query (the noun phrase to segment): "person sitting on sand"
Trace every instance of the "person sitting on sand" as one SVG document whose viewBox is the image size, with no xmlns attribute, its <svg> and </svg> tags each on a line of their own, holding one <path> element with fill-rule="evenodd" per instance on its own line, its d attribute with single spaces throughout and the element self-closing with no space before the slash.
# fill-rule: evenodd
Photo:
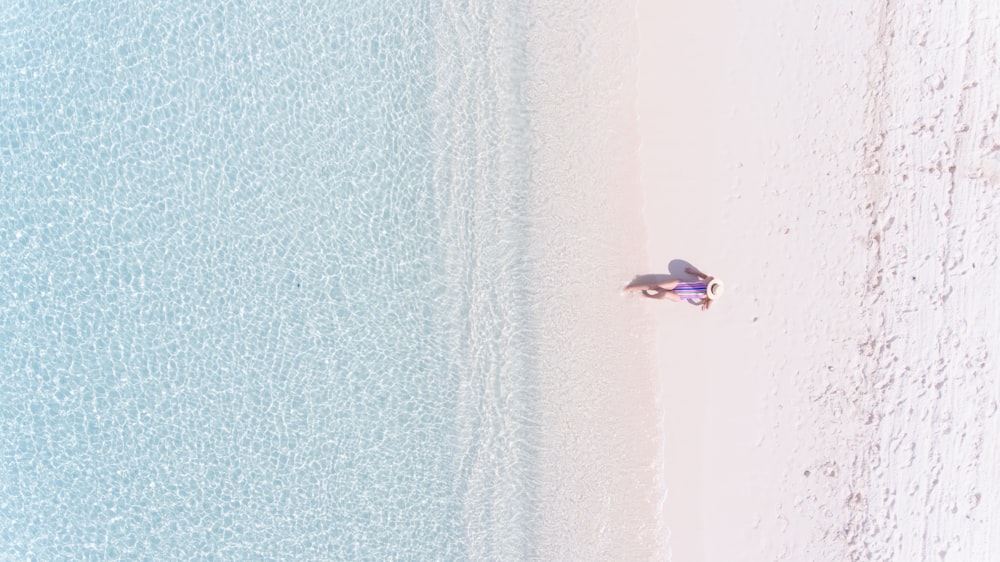
<svg viewBox="0 0 1000 562">
<path fill-rule="evenodd" d="M 688 301 L 700 301 L 701 308 L 705 311 L 709 310 L 713 302 L 721 296 L 724 288 L 721 280 L 706 275 L 695 269 L 687 268 L 686 272 L 699 278 L 699 281 L 691 281 L 671 280 L 660 283 L 631 284 L 625 288 L 625 292 L 632 292 L 641 291 L 645 297 L 655 299 L 667 299 L 675 302 Z"/>
</svg>

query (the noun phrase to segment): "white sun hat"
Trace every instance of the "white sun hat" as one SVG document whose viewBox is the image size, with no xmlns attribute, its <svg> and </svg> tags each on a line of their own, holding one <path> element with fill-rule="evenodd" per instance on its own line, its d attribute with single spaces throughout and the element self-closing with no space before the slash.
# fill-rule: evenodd
<svg viewBox="0 0 1000 562">
<path fill-rule="evenodd" d="M 723 295 L 724 289 L 724 285 L 722 281 L 718 279 L 713 278 L 707 285 L 706 290 L 706 294 L 709 299 L 713 300 L 717 299 Z"/>
</svg>

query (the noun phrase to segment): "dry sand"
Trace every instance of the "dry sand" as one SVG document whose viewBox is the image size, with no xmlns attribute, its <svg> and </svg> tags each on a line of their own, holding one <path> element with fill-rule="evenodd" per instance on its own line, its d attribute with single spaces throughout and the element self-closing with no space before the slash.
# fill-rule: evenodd
<svg viewBox="0 0 1000 562">
<path fill-rule="evenodd" d="M 988 1 L 776 2 L 640 0 L 639 112 L 641 176 L 649 241 L 645 273 L 677 272 L 686 261 L 726 280 L 729 292 L 709 314 L 684 305 L 647 301 L 657 318 L 665 429 L 666 518 L 673 560 L 983 560 L 1000 558 L 998 478 L 1000 314 L 992 303 L 1000 277 L 997 259 L 1000 234 L 1000 94 L 1000 6 Z"/>
</svg>

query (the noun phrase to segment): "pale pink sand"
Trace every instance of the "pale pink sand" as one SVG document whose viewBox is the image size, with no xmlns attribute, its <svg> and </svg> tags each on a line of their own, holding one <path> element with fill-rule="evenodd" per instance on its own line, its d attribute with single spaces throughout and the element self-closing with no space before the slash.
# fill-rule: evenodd
<svg viewBox="0 0 1000 562">
<path fill-rule="evenodd" d="M 531 183 L 537 187 L 529 221 L 533 226 L 530 263 L 539 265 L 527 278 L 539 280 L 534 292 L 535 308 L 531 325 L 520 327 L 537 333 L 538 356 L 533 369 L 538 392 L 538 425 L 537 480 L 534 487 L 540 512 L 534 551 L 510 558 L 550 560 L 661 560 L 665 555 L 666 532 L 662 524 L 663 480 L 662 434 L 658 380 L 655 376 L 655 337 L 649 307 L 619 293 L 640 262 L 645 262 L 645 233 L 642 221 L 635 105 L 638 43 L 634 5 L 605 0 L 591 3 L 536 3 L 531 8 L 526 57 L 530 80 L 518 87 L 532 109 Z"/>
<path fill-rule="evenodd" d="M 855 427 L 824 427 L 826 412 L 811 403 L 810 386 L 801 382 L 844 367 L 853 351 L 849 343 L 864 319 L 857 306 L 846 306 L 863 276 L 863 256 L 856 257 L 852 230 L 865 220 L 852 216 L 850 172 L 859 159 L 852 144 L 862 130 L 866 25 L 859 1 L 856 21 L 849 20 L 850 4 L 835 9 L 768 2 L 748 4 L 733 0 L 721 2 L 641 2 L 640 128 L 642 136 L 642 183 L 646 196 L 650 270 L 663 270 L 672 259 L 685 259 L 728 282 L 728 293 L 709 314 L 686 307 L 658 310 L 666 422 L 666 516 L 674 561 L 717 560 L 844 559 L 834 528 L 841 518 L 843 498 L 826 496 L 809 483 L 823 477 L 811 445 L 823 440 L 823 457 L 845 441 L 829 434 L 852 435 Z M 804 501 L 816 506 L 799 513 Z M 817 31 L 815 21 L 832 22 Z M 846 32 L 835 42 L 834 29 Z"/>
<path fill-rule="evenodd" d="M 709 314 L 687 306 L 647 301 L 657 318 L 665 423 L 666 520 L 673 560 L 987 560 L 1000 555 L 996 485 L 1000 386 L 996 378 L 1000 316 L 996 311 L 1000 151 L 997 7 L 985 1 L 933 2 L 696 2 L 640 0 L 639 124 L 649 272 L 665 272 L 672 259 L 684 259 L 727 281 L 728 293 Z"/>
</svg>

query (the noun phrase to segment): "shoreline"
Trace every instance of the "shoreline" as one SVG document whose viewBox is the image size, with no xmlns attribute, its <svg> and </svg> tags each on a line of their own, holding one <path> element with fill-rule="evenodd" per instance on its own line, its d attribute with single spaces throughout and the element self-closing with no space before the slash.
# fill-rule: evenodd
<svg viewBox="0 0 1000 562">
<path fill-rule="evenodd" d="M 639 179 L 634 78 L 637 71 L 637 24 L 633 7 L 604 1 L 598 6 L 537 6 L 529 19 L 554 24 L 531 35 L 528 59 L 536 63 L 523 96 L 531 102 L 535 139 L 531 178 L 536 187 L 531 222 L 539 233 L 530 261 L 540 268 L 529 275 L 543 283 L 533 295 L 539 322 L 539 394 L 546 405 L 538 420 L 543 432 L 540 447 L 539 502 L 543 514 L 537 549 L 530 557 L 565 560 L 663 559 L 665 532 L 660 515 L 664 493 L 662 477 L 663 455 L 659 421 L 661 391 L 655 373 L 655 350 L 652 322 L 646 303 L 621 295 L 621 290 L 647 260 L 642 242 L 647 236 L 641 214 L 642 196 Z"/>
</svg>

